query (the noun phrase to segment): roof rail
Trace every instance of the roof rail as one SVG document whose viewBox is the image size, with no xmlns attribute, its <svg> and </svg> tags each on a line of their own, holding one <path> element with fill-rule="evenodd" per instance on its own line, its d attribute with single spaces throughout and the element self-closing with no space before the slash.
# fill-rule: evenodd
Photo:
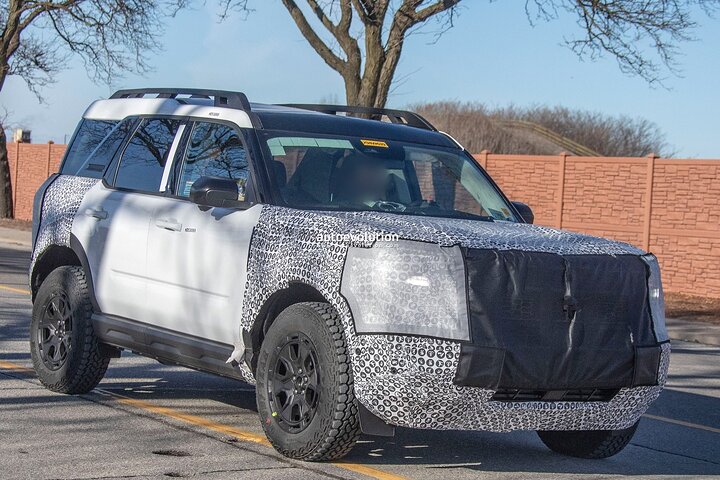
<svg viewBox="0 0 720 480">
<path fill-rule="evenodd" d="M 388 109 L 357 106 L 327 105 L 322 104 L 281 104 L 284 106 L 314 111 L 334 115 L 341 113 L 366 114 L 378 117 L 386 116 L 392 123 L 406 125 L 427 130 L 436 131 L 438 130 L 424 118 L 418 114 L 410 111 Z"/>
<path fill-rule="evenodd" d="M 134 89 L 118 90 L 110 97 L 111 99 L 128 98 L 142 98 L 146 95 L 156 95 L 156 98 L 165 98 L 174 99 L 179 95 L 189 95 L 202 98 L 212 98 L 215 106 L 242 110 L 247 112 L 251 112 L 251 106 L 245 94 L 241 92 L 201 89 L 179 88 L 143 88 L 141 89 Z"/>
</svg>

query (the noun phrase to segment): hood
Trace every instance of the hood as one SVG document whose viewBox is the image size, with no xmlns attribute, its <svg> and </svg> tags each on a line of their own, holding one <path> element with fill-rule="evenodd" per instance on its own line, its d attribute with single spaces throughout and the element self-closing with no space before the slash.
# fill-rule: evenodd
<svg viewBox="0 0 720 480">
<path fill-rule="evenodd" d="M 395 235 L 402 239 L 437 243 L 444 246 L 460 245 L 466 248 L 531 251 L 553 253 L 563 255 L 590 255 L 594 254 L 607 255 L 643 255 L 644 251 L 626 243 L 606 239 L 542 226 L 498 221 L 488 221 L 416 216 L 378 212 L 328 212 L 286 209 L 281 207 L 272 207 L 283 209 L 292 216 L 299 215 L 307 217 L 305 222 L 300 222 L 305 228 L 309 228 L 316 234 L 339 237 L 345 236 L 337 241 L 355 246 L 371 247 L 373 236 L 381 234 Z"/>
</svg>

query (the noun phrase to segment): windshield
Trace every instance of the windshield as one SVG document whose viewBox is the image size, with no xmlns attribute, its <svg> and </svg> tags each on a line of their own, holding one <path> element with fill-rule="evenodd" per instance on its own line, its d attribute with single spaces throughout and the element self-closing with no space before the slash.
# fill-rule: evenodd
<svg viewBox="0 0 720 480">
<path fill-rule="evenodd" d="M 275 187 L 286 204 L 291 207 L 316 209 L 381 211 L 408 214 L 489 220 L 517 221 L 509 205 L 468 155 L 460 150 L 387 140 L 349 137 L 283 136 L 267 132 L 265 138 L 271 157 L 268 163 L 268 172 Z"/>
</svg>

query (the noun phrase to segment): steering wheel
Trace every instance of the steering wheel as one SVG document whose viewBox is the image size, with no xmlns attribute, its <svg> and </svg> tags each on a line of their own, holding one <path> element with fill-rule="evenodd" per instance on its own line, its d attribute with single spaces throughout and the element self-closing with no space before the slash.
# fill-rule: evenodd
<svg viewBox="0 0 720 480">
<path fill-rule="evenodd" d="M 401 212 L 405 211 L 407 207 L 404 204 L 396 202 L 380 200 L 376 202 L 372 205 L 373 208 L 377 208 L 384 211 L 391 212 Z"/>
</svg>

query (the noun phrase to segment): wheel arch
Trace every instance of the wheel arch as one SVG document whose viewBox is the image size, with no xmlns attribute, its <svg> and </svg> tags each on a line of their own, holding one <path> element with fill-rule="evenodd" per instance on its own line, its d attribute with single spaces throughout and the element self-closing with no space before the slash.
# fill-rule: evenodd
<svg viewBox="0 0 720 480">
<path fill-rule="evenodd" d="M 96 299 L 93 286 L 92 276 L 86 254 L 82 246 L 77 238 L 71 234 L 70 238 L 69 245 L 63 245 L 53 244 L 47 247 L 38 257 L 34 264 L 30 277 L 31 297 L 34 302 L 37 293 L 43 282 L 52 271 L 59 267 L 68 266 L 80 266 L 83 270 L 88 281 L 88 285 L 90 292 L 91 302 L 95 311 L 100 312 Z"/>
<path fill-rule="evenodd" d="M 288 307 L 294 304 L 305 302 L 319 302 L 330 303 L 328 299 L 313 286 L 303 282 L 297 281 L 291 281 L 287 287 L 276 291 L 267 299 L 260 309 L 258 314 L 255 318 L 249 335 L 245 335 L 246 351 L 253 352 L 249 359 L 249 366 L 254 375 L 255 374 L 257 365 L 257 359 L 262 343 L 267 332 L 279 314 Z"/>
</svg>

